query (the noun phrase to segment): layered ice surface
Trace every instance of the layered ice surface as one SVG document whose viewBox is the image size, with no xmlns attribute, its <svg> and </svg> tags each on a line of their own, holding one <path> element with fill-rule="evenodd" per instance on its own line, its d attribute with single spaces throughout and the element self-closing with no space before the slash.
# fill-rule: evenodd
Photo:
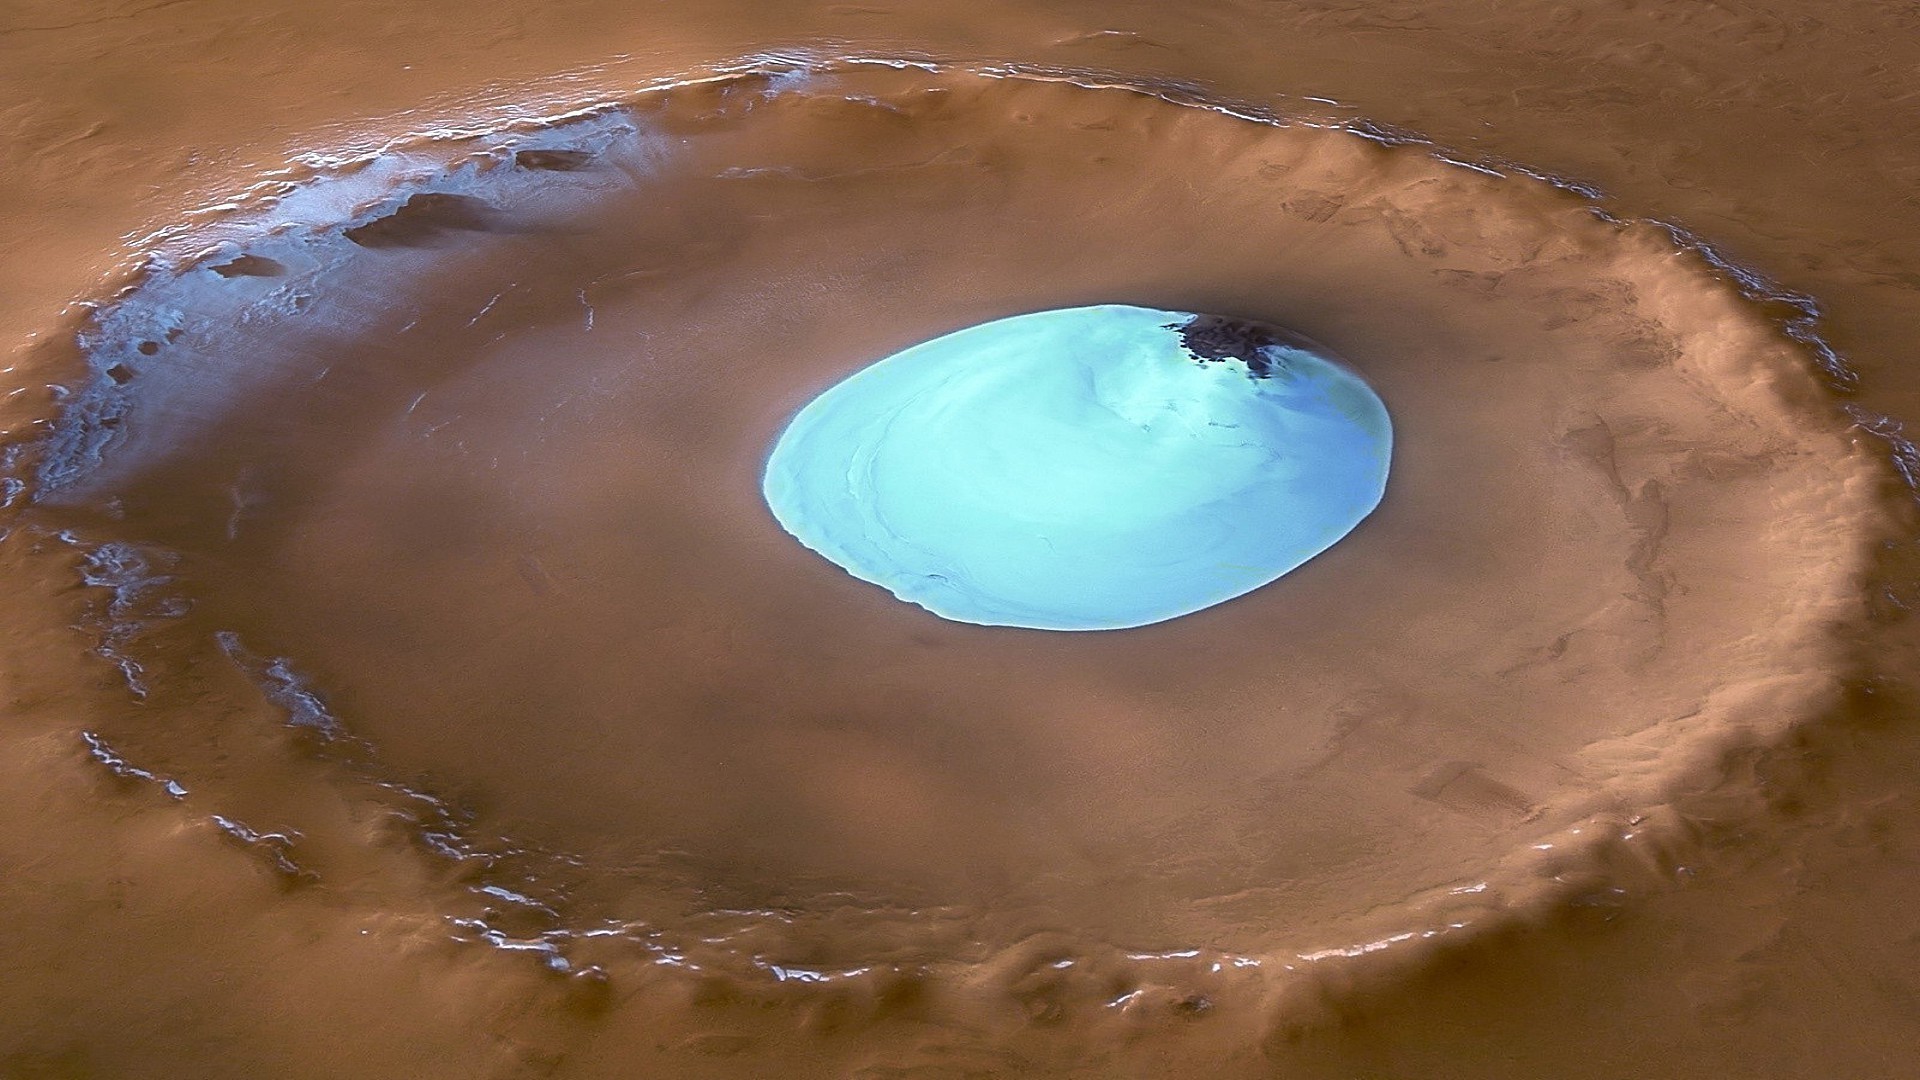
<svg viewBox="0 0 1920 1080">
<path fill-rule="evenodd" d="M 1380 503 L 1388 473 L 1392 430 L 1385 406 L 1359 375 L 1299 337 L 1263 324 L 1134 306 L 1104 305 L 1037 312 L 976 325 L 906 349 L 837 383 L 800 410 L 773 447 L 765 476 L 765 496 L 778 521 L 801 542 L 855 576 L 948 619 L 969 623 L 1057 630 L 1102 630 L 1144 626 L 1196 612 L 1270 584 L 1341 540 Z"/>
</svg>

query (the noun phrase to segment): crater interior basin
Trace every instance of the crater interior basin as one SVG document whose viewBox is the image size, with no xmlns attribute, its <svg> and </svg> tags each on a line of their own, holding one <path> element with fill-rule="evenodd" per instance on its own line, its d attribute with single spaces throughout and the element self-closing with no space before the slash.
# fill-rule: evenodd
<svg viewBox="0 0 1920 1080">
<path fill-rule="evenodd" d="M 1662 227 L 1602 215 L 1582 193 L 1333 129 L 1178 104 L 1157 90 L 903 64 L 725 73 L 466 133 L 415 136 L 275 182 L 157 241 L 146 268 L 75 327 L 75 377 L 33 454 L 31 518 L 15 536 L 83 569 L 93 634 L 117 703 L 91 730 L 120 757 L 188 788 L 187 812 L 243 824 L 343 908 L 420 913 L 417 925 L 629 977 L 766 983 L 793 969 L 875 981 L 908 970 L 956 987 L 1066 980 L 1099 1016 L 1125 985 L 1221 1001 L 1339 958 L 1414 956 L 1552 910 L 1612 882 L 1621 845 L 1688 847 L 1678 801 L 1832 705 L 1889 492 L 1884 462 L 1841 422 L 1805 347 L 1718 265 Z"/>
<path fill-rule="evenodd" d="M 954 621 L 1057 630 L 1119 629 L 1155 623 L 1209 607 L 1270 583 L 1337 542 L 1378 504 L 1384 492 L 1391 438 L 1386 408 L 1355 372 L 1276 329 L 1218 317 L 1122 305 L 1101 305 L 1040 312 L 988 322 L 909 348 L 846 379 L 802 409 L 773 449 L 764 486 L 769 505 L 789 533 L 854 575 Z"/>
</svg>

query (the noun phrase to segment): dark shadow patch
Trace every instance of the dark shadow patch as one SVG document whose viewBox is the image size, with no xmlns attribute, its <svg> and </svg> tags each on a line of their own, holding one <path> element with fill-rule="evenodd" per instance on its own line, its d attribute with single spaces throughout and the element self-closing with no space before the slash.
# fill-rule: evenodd
<svg viewBox="0 0 1920 1080">
<path fill-rule="evenodd" d="M 268 277 L 279 276 L 286 268 L 276 260 L 251 254 L 243 254 L 227 262 L 212 266 L 212 271 L 224 278 L 247 277 Z"/>
<path fill-rule="evenodd" d="M 1266 352 L 1268 348 L 1292 344 L 1287 334 L 1268 324 L 1213 315 L 1197 315 L 1184 324 L 1169 324 L 1168 328 L 1176 330 L 1186 350 L 1199 362 L 1217 362 L 1232 359 L 1245 362 L 1252 377 L 1258 379 L 1269 378 L 1285 370 L 1285 365 Z"/>
<path fill-rule="evenodd" d="M 584 151 L 559 149 L 531 149 L 515 152 L 514 162 L 517 167 L 533 170 L 552 171 L 578 171 L 593 163 L 594 155 Z"/>
<path fill-rule="evenodd" d="M 347 239 L 364 247 L 373 248 L 432 246 L 450 233 L 487 231 L 493 223 L 493 210 L 485 202 L 468 196 L 445 193 L 423 193 L 413 195 L 391 213 L 343 231 Z"/>
</svg>

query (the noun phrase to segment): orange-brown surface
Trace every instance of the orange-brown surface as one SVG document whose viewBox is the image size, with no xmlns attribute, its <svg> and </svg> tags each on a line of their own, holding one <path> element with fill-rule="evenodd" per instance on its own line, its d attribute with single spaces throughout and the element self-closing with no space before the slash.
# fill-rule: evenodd
<svg viewBox="0 0 1920 1080">
<path fill-rule="evenodd" d="M 1913 289 L 1920 267 L 1914 13 L 1886 4 L 1086 4 L 236 5 L 15 3 L 0 12 L 8 460 L 0 772 L 0 1076 L 698 1076 L 1909 1077 L 1920 1060 L 1920 809 L 1914 794 L 1911 511 L 1895 418 L 1920 414 Z M 1269 588 L 1202 614 L 1137 631 L 1064 635 L 950 624 L 848 578 L 790 541 L 758 501 L 761 456 L 794 407 L 861 364 L 960 326 L 1021 311 L 1109 300 L 1275 320 L 1327 342 L 1363 370 L 1395 415 L 1396 468 L 1381 510 L 1340 546 Z"/>
</svg>

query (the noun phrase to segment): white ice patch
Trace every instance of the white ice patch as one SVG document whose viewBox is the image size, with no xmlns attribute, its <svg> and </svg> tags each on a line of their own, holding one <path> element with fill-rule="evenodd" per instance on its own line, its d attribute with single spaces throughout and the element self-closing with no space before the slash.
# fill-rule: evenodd
<svg viewBox="0 0 1920 1080">
<path fill-rule="evenodd" d="M 1191 353 L 1178 330 L 1196 317 L 1189 313 L 1112 305 L 1046 311 L 982 324 L 915 346 L 855 373 L 805 406 L 774 445 L 763 487 L 774 516 L 801 542 L 851 573 L 946 618 L 971 623 L 1062 630 L 1118 629 L 1155 623 L 1201 610 L 1267 585 L 1338 542 L 1377 506 L 1384 492 L 1392 439 L 1387 410 L 1357 374 L 1327 357 L 1288 345 L 1260 345 L 1253 367 L 1241 360 L 1203 361 Z"/>
</svg>

